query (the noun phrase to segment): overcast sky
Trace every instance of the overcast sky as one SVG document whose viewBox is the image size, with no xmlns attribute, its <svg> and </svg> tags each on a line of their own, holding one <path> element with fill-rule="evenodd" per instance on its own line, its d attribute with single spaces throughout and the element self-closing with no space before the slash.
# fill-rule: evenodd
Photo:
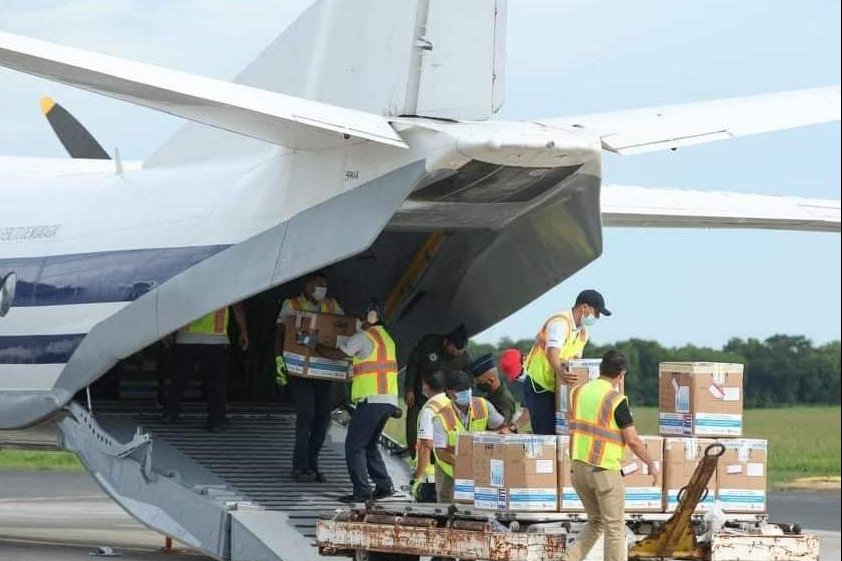
<svg viewBox="0 0 842 561">
<path fill-rule="evenodd" d="M 588 0 L 510 0 L 506 102 L 499 118 L 510 119 L 569 115 L 836 84 L 840 82 L 840 1 L 806 0 L 797 3 L 765 0 L 628 1 Z M 840 338 L 840 235 L 832 234 L 750 231 L 675 231 L 608 229 L 603 257 L 514 315 L 479 336 L 479 340 L 530 337 L 548 314 L 569 306 L 579 289 L 600 288 L 615 316 L 599 322 L 592 335 L 599 343 L 632 337 L 654 338 L 668 344 L 720 345 L 732 336 L 764 338 L 776 333 L 804 334 L 819 342 Z M 310 3 L 306 0 L 75 0 L 0 0 L 0 29 L 219 78 L 231 78 Z M 836 123 L 704 145 L 671 152 L 628 157 L 605 156 L 604 171 L 606 181 L 645 185 L 840 198 L 840 125 Z M 144 159 L 180 125 L 179 119 L 6 70 L 0 70 L 0 154 L 63 156 L 64 152 L 38 111 L 38 97 L 49 94 L 67 107 L 110 149 L 117 145 L 125 159 Z"/>
</svg>

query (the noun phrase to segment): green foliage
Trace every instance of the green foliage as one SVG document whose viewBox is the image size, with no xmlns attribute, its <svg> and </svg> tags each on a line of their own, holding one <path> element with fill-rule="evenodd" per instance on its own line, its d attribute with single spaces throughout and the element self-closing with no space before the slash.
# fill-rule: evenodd
<svg viewBox="0 0 842 561">
<path fill-rule="evenodd" d="M 745 364 L 744 393 L 746 407 L 770 407 L 800 404 L 840 404 L 842 393 L 840 359 L 840 342 L 836 341 L 815 347 L 810 340 L 803 336 L 775 335 L 765 340 L 733 338 L 721 350 L 687 344 L 680 347 L 665 347 L 655 341 L 631 339 L 606 345 L 590 344 L 585 349 L 585 357 L 600 357 L 609 349 L 618 349 L 624 353 L 629 362 L 626 389 L 632 403 L 639 405 L 657 405 L 658 363 L 668 361 L 694 361 L 735 362 Z M 490 352 L 497 355 L 507 348 L 517 348 L 527 353 L 532 344 L 531 340 L 513 341 L 505 337 L 496 345 L 471 343 L 469 349 L 474 356 Z"/>
<path fill-rule="evenodd" d="M 0 471 L 5 470 L 79 470 L 83 467 L 74 453 L 61 451 L 40 451 L 9 449 L 2 449 L 0 453 Z"/>
</svg>

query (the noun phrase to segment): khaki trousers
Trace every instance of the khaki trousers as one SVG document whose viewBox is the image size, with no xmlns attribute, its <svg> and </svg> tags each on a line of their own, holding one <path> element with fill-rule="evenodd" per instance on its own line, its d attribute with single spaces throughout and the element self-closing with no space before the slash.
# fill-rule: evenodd
<svg viewBox="0 0 842 561">
<path fill-rule="evenodd" d="M 580 561 L 587 556 L 600 536 L 604 533 L 604 561 L 626 561 L 628 552 L 625 536 L 624 486 L 622 476 L 619 470 L 604 470 L 583 462 L 573 460 L 572 465 L 572 484 L 583 504 L 589 519 L 583 530 L 563 557 L 564 561 Z"/>
<path fill-rule="evenodd" d="M 435 485 L 438 503 L 454 503 L 454 479 L 443 472 L 440 467 L 436 464 L 435 473 Z"/>
</svg>

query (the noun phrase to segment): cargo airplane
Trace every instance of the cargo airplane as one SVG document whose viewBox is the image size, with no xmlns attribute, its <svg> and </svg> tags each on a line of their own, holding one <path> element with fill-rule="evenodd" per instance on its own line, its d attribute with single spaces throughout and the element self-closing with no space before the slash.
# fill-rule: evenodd
<svg viewBox="0 0 842 561">
<path fill-rule="evenodd" d="M 218 558 L 303 559 L 308 539 L 292 531 L 286 513 L 243 501 L 214 475 L 186 467 L 190 456 L 154 439 L 144 431 L 107 426 L 73 398 L 120 361 L 208 312 L 299 279 L 312 270 L 327 268 L 333 292 L 347 310 L 359 310 L 372 295 L 385 300 L 390 326 L 403 350 L 425 332 L 443 331 L 462 320 L 474 334 L 503 319 L 601 256 L 603 226 L 761 228 L 840 232 L 840 201 L 610 185 L 601 181 L 603 152 L 632 156 L 840 119 L 840 86 L 607 113 L 539 118 L 522 122 L 495 120 L 505 88 L 505 31 L 508 6 L 506 0 L 317 0 L 232 81 L 220 80 L 0 32 L 0 66 L 185 118 L 188 122 L 149 158 L 140 164 L 99 159 L 0 158 L 0 429 L 17 429 L 55 422 L 63 447 L 77 452 L 92 475 L 127 511 L 147 525 Z"/>
</svg>

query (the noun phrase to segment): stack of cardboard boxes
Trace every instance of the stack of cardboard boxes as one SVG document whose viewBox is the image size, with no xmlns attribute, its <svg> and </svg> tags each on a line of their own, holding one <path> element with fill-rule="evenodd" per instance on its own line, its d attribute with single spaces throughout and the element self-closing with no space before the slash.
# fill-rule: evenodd
<svg viewBox="0 0 842 561">
<path fill-rule="evenodd" d="M 725 445 L 725 452 L 719 461 L 716 475 L 710 480 L 708 497 L 699 505 L 698 510 L 708 510 L 717 499 L 725 513 L 765 512 L 766 506 L 766 479 L 767 445 L 766 440 L 742 439 L 743 385 L 743 364 L 696 362 L 661 363 L 659 370 L 659 427 L 664 440 L 664 473 L 665 511 L 670 512 L 676 508 L 678 492 L 687 482 L 707 447 L 717 442 Z"/>
<path fill-rule="evenodd" d="M 622 465 L 626 495 L 626 509 L 630 512 L 671 512 L 676 509 L 679 490 L 685 486 L 708 446 L 720 441 L 726 448 L 709 486 L 709 493 L 696 510 L 705 511 L 718 499 L 726 513 L 756 513 L 765 511 L 766 465 L 766 440 L 740 438 L 742 433 L 742 365 L 710 363 L 661 363 L 659 375 L 660 436 L 641 436 L 647 451 L 659 467 L 660 475 L 654 483 L 645 465 L 627 448 Z M 475 508 L 508 511 L 584 511 L 583 506 L 572 486 L 570 475 L 570 441 L 566 416 L 571 387 L 558 383 L 557 388 L 557 436 L 478 434 L 461 434 L 457 442 L 455 472 L 455 498 L 457 502 L 473 504 Z M 598 360 L 570 361 L 570 371 L 579 374 L 580 384 L 598 376 Z"/>
</svg>

